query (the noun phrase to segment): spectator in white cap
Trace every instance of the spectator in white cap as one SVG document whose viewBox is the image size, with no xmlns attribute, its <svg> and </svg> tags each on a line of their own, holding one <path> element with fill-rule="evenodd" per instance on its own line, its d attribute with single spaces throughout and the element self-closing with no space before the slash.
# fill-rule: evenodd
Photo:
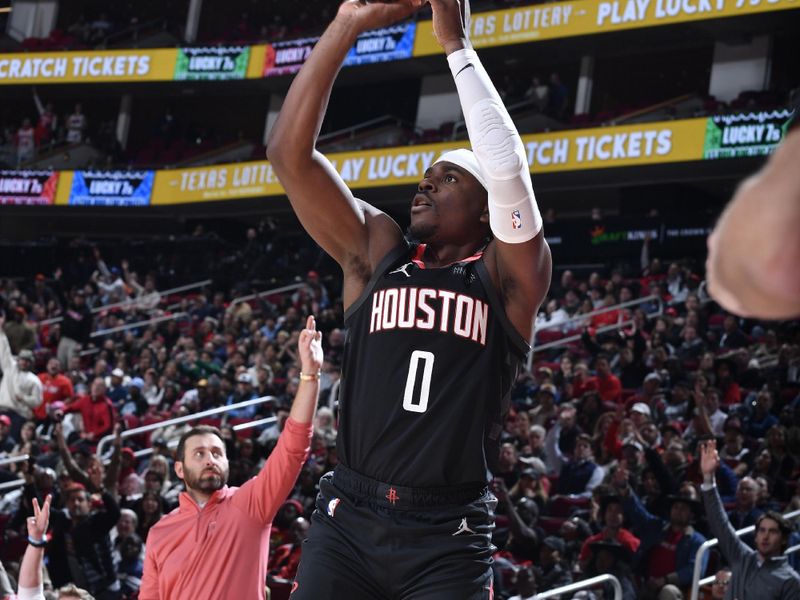
<svg viewBox="0 0 800 600">
<path fill-rule="evenodd" d="M 234 391 L 228 398 L 227 405 L 230 405 L 248 400 L 255 399 L 257 395 L 254 389 L 253 382 L 251 375 L 244 370 L 237 375 L 236 382 L 236 387 Z M 229 417 L 235 419 L 250 419 L 254 418 L 258 410 L 258 405 L 251 405 L 245 407 L 233 410 L 228 413 Z"/>
<path fill-rule="evenodd" d="M 646 375 L 643 380 L 641 390 L 633 398 L 629 399 L 629 402 L 634 403 L 644 403 L 649 407 L 654 406 L 660 395 L 659 389 L 662 381 L 660 375 L 654 371 Z"/>
<path fill-rule="evenodd" d="M 121 406 L 127 398 L 128 392 L 124 384 L 125 372 L 119 368 L 114 368 L 111 372 L 110 379 L 108 383 L 108 388 L 107 395 L 112 401 L 115 406 Z"/>
<path fill-rule="evenodd" d="M 637 428 L 641 427 L 646 421 L 650 420 L 652 416 L 652 412 L 649 406 L 644 402 L 636 402 L 631 408 L 631 418 Z"/>
</svg>

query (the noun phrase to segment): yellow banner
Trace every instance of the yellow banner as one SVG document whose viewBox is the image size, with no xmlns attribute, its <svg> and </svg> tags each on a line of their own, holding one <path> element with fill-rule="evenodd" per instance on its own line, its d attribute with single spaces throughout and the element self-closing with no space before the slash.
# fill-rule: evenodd
<svg viewBox="0 0 800 600">
<path fill-rule="evenodd" d="M 249 79 L 253 78 L 258 79 L 263 78 L 265 65 L 267 46 L 264 44 L 261 45 L 251 46 L 249 62 L 246 77 Z"/>
<path fill-rule="evenodd" d="M 178 49 L 156 49 L 154 50 L 132 50 L 32 53 L 0 54 L 0 84 L 85 83 L 95 82 L 150 81 L 173 80 Z"/>
<path fill-rule="evenodd" d="M 56 196 L 54 204 L 60 206 L 68 206 L 74 177 L 74 171 L 62 171 L 60 173 Z"/>
<path fill-rule="evenodd" d="M 798 0 L 576 0 L 472 14 L 470 37 L 475 47 L 489 47 L 655 26 L 800 8 Z M 422 21 L 417 24 L 417 31 L 413 56 L 423 56 L 443 52 L 433 36 L 432 21 Z"/>
<path fill-rule="evenodd" d="M 254 162 L 220 165 L 208 167 L 157 171 L 150 205 L 177 204 L 195 202 L 214 201 L 263 196 L 282 195 L 283 191 L 267 160 Z"/>
<path fill-rule="evenodd" d="M 699 160 L 703 158 L 706 118 L 689 120 L 565 131 L 522 136 L 532 174 Z M 268 161 L 253 162 L 157 172 L 151 205 L 162 205 L 280 195 L 284 193 Z M 332 154 L 328 157 L 350 188 L 356 189 L 418 183 L 424 172 L 442 152 L 467 144 L 444 143 Z"/>
</svg>

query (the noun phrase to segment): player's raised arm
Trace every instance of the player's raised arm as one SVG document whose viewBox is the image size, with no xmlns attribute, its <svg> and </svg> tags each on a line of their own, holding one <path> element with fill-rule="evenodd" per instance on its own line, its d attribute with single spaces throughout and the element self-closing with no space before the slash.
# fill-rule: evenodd
<svg viewBox="0 0 800 600">
<path fill-rule="evenodd" d="M 434 32 L 447 57 L 456 85 L 472 147 L 486 182 L 490 227 L 496 242 L 487 251 L 487 262 L 493 258 L 497 268 L 497 280 L 508 317 L 522 335 L 528 339 L 531 332 L 532 320 L 549 287 L 552 268 L 551 256 L 542 231 L 542 219 L 534 196 L 525 149 L 513 122 L 488 75 L 470 44 L 464 25 L 464 15 L 468 0 L 429 0 L 433 10 Z"/>
<path fill-rule="evenodd" d="M 335 18 L 326 30 L 291 85 L 279 116 L 270 134 L 267 156 L 304 228 L 343 268 L 347 279 L 348 268 L 356 257 L 361 264 L 376 250 L 370 247 L 370 238 L 388 246 L 377 260 L 401 239 L 401 232 L 392 220 L 367 204 L 356 200 L 332 165 L 315 147 L 335 79 L 349 50 L 361 32 L 385 26 L 410 16 L 424 0 L 402 0 L 390 4 L 348 0 L 341 5 Z"/>
</svg>

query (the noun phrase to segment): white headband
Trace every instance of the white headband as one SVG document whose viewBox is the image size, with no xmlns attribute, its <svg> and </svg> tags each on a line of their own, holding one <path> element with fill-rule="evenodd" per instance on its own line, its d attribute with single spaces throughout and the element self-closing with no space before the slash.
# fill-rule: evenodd
<svg viewBox="0 0 800 600">
<path fill-rule="evenodd" d="M 484 188 L 488 190 L 487 182 L 482 173 L 477 159 L 472 151 L 467 149 L 459 149 L 446 152 L 439 157 L 434 163 L 445 162 L 449 162 L 458 166 L 472 174 L 481 184 Z"/>
</svg>

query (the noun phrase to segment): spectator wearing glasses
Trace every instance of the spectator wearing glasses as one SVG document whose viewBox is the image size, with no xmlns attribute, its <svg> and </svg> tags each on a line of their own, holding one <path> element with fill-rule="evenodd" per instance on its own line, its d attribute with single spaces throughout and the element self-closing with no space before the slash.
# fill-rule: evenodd
<svg viewBox="0 0 800 600">
<path fill-rule="evenodd" d="M 727 591 L 731 581 L 732 575 L 731 569 L 722 569 L 717 572 L 711 587 L 711 600 L 724 600 Z"/>
</svg>

